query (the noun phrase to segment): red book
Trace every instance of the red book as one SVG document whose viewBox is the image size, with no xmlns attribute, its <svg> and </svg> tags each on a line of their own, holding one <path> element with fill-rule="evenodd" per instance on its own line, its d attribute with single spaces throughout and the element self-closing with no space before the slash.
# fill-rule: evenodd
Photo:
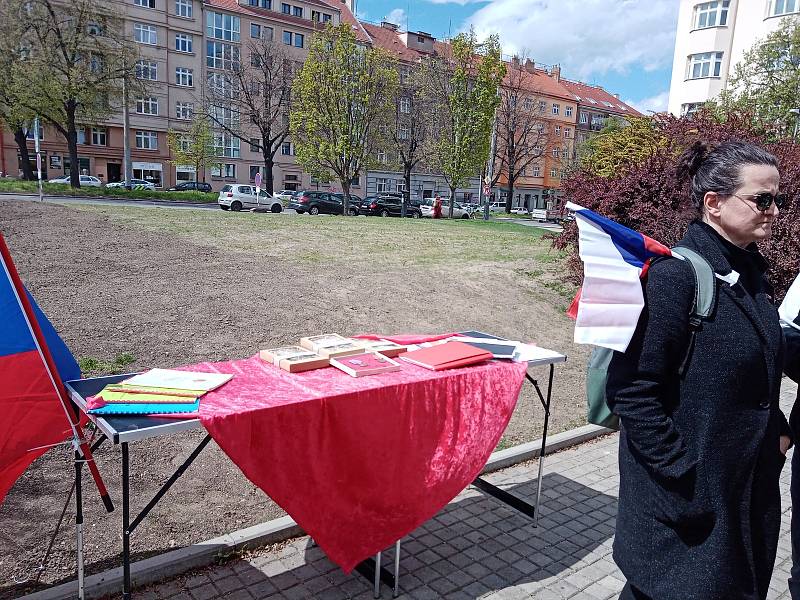
<svg viewBox="0 0 800 600">
<path fill-rule="evenodd" d="M 416 365 L 436 371 L 446 369 L 466 366 L 476 364 L 493 358 L 492 353 L 462 342 L 453 341 L 409 352 L 402 354 L 399 358 Z"/>
</svg>

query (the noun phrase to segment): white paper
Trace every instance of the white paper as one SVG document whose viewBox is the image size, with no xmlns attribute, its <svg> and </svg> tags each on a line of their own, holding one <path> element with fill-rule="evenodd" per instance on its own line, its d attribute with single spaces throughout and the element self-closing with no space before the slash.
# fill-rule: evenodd
<svg viewBox="0 0 800 600">
<path fill-rule="evenodd" d="M 151 370 L 133 377 L 125 381 L 126 384 L 148 387 L 158 387 L 178 389 L 210 391 L 229 381 L 234 375 L 226 374 L 183 371 L 164 369 L 151 369 Z"/>
<path fill-rule="evenodd" d="M 557 352 L 537 346 L 532 344 L 518 343 L 517 349 L 512 359 L 515 362 L 528 362 L 536 360 L 553 359 L 564 359 L 563 355 Z"/>
<path fill-rule="evenodd" d="M 782 322 L 789 326 L 799 329 L 800 327 L 794 321 L 800 313 L 800 276 L 799 274 L 790 287 L 779 308 L 779 315 Z"/>
</svg>

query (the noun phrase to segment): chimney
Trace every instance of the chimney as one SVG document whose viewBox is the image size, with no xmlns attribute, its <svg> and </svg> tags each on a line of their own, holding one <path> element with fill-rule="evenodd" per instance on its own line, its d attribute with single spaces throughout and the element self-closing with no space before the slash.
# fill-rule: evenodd
<svg viewBox="0 0 800 600">
<path fill-rule="evenodd" d="M 618 100 L 620 99 L 620 95 L 617 93 L 613 94 L 613 96 Z"/>
<path fill-rule="evenodd" d="M 514 55 L 511 61 L 511 65 L 513 69 L 518 70 L 520 69 L 520 60 L 518 56 Z"/>
<path fill-rule="evenodd" d="M 558 65 L 554 65 L 551 69 L 550 75 L 558 82 L 560 82 L 560 66 Z"/>
<path fill-rule="evenodd" d="M 534 61 L 530 59 L 526 59 L 525 62 L 524 67 L 526 71 L 532 74 L 535 73 L 535 65 Z"/>
<path fill-rule="evenodd" d="M 381 23 L 381 27 L 384 28 L 394 31 L 398 31 L 398 25 L 395 24 L 387 21 L 382 21 Z"/>
</svg>

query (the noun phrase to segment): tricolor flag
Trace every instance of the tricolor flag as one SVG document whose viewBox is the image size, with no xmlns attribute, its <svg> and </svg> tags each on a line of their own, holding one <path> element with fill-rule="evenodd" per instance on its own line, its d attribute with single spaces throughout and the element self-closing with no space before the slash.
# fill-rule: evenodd
<svg viewBox="0 0 800 600">
<path fill-rule="evenodd" d="M 646 272 L 649 259 L 658 256 L 672 256 L 670 249 L 657 241 L 576 204 L 569 202 L 565 207 L 574 213 L 579 232 L 579 255 L 584 265 L 584 281 L 569 312 L 576 320 L 574 339 L 576 343 L 591 344 L 622 352 L 626 350 L 635 330 L 644 302 L 641 279 Z"/>
<path fill-rule="evenodd" d="M 65 394 L 63 381 L 80 378 L 80 370 L 74 358 L 51 324 L 22 284 L 2 235 L 0 234 L 0 382 L 0 492 L 0 504 L 18 478 L 33 461 L 52 446 L 71 438 L 87 460 L 107 507 L 111 506 L 107 492 L 103 486 L 85 440 L 81 439 L 77 417 Z"/>
</svg>

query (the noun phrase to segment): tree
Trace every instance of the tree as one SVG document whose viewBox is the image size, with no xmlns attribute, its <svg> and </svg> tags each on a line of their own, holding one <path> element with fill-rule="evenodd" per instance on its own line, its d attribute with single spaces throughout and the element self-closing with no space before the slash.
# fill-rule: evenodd
<svg viewBox="0 0 800 600">
<path fill-rule="evenodd" d="M 123 40 L 122 23 L 100 9 L 100 4 L 91 0 L 66 0 L 57 3 L 52 0 L 29 0 L 25 5 L 29 30 L 26 40 L 30 45 L 30 55 L 11 70 L 18 102 L 27 110 L 38 115 L 66 138 L 70 160 L 70 180 L 73 187 L 80 187 L 77 142 L 78 123 L 97 123 L 114 113 L 112 103 L 120 98 L 123 78 L 131 75 L 135 59 L 135 50 Z"/>
<path fill-rule="evenodd" d="M 375 164 L 377 149 L 386 147 L 386 141 L 378 125 L 391 121 L 395 91 L 398 78 L 393 58 L 383 49 L 369 49 L 357 44 L 351 25 L 343 23 L 338 26 L 329 25 L 313 37 L 308 57 L 294 80 L 290 132 L 295 143 L 297 159 L 308 171 L 320 174 L 331 173 L 340 181 L 344 195 L 344 215 L 349 213 L 350 191 L 351 182 L 365 169 Z"/>
<path fill-rule="evenodd" d="M 580 164 L 591 173 L 604 177 L 610 177 L 620 173 L 629 166 L 639 164 L 652 156 L 667 143 L 656 119 L 645 117 L 630 117 L 626 123 L 616 118 L 609 118 L 602 130 L 588 139 L 580 150 Z"/>
<path fill-rule="evenodd" d="M 526 169 L 541 158 L 548 147 L 550 136 L 550 125 L 541 108 L 541 100 L 533 82 L 533 76 L 520 64 L 525 60 L 524 56 L 514 58 L 500 89 L 500 98 L 496 122 L 496 156 L 499 160 L 491 185 L 495 185 L 503 178 L 507 181 L 508 191 L 505 210 L 510 214 L 516 180 L 524 176 Z"/>
<path fill-rule="evenodd" d="M 195 177 L 199 181 L 201 173 L 205 181 L 205 172 L 207 167 L 216 164 L 216 150 L 213 131 L 208 117 L 203 114 L 195 114 L 191 127 L 188 131 L 183 132 L 170 129 L 167 134 L 167 140 L 172 158 L 171 162 L 176 165 L 191 165 L 195 170 Z"/>
<path fill-rule="evenodd" d="M 31 180 L 35 178 L 30 160 L 25 129 L 33 123 L 34 115 L 20 104 L 12 75 L 26 56 L 25 41 L 28 26 L 22 11 L 22 4 L 15 0 L 9 0 L 0 4 L 0 120 L 13 132 L 20 156 L 23 179 Z"/>
<path fill-rule="evenodd" d="M 208 81 L 206 99 L 207 113 L 216 127 L 226 134 L 236 138 L 262 153 L 265 170 L 264 187 L 269 194 L 274 193 L 274 157 L 289 133 L 289 122 L 291 87 L 294 69 L 294 63 L 280 45 L 268 38 L 250 41 L 248 48 L 250 60 L 243 60 L 237 69 L 225 74 L 214 74 Z M 246 117 L 248 127 L 242 127 L 241 117 Z M 251 131 L 258 131 L 258 138 L 251 137 Z"/>
<path fill-rule="evenodd" d="M 433 113 L 436 104 L 425 94 L 419 71 L 412 72 L 409 66 L 401 66 L 401 83 L 397 88 L 394 100 L 394 122 L 390 130 L 391 150 L 397 154 L 397 161 L 403 173 L 404 189 L 402 209 L 402 216 L 405 216 L 407 206 L 410 200 L 411 184 L 411 175 L 414 170 L 429 159 L 432 129 Z"/>
<path fill-rule="evenodd" d="M 498 37 L 494 34 L 483 43 L 478 42 L 475 31 L 457 35 L 443 52 L 427 59 L 425 65 L 426 92 L 437 101 L 436 143 L 433 148 L 433 164 L 436 170 L 442 174 L 450 190 L 449 218 L 452 218 L 456 189 L 465 185 L 470 177 L 479 174 L 488 158 L 493 120 L 499 103 L 498 88 L 505 74 Z"/>
<path fill-rule="evenodd" d="M 753 46 L 736 66 L 727 91 L 720 95 L 719 104 L 724 112 L 736 110 L 751 112 L 757 128 L 772 139 L 793 135 L 800 115 L 789 111 L 800 109 L 800 20 L 793 18 L 783 19 L 778 29 Z"/>
<path fill-rule="evenodd" d="M 753 142 L 775 154 L 779 161 L 780 187 L 791 198 L 800 193 L 800 146 L 789 139 L 771 143 L 768 134 L 755 126 L 753 113 L 733 111 L 727 114 L 725 120 L 719 120 L 712 111 L 704 110 L 690 117 L 678 118 L 662 115 L 653 120 L 653 130 L 664 141 L 653 150 L 647 140 L 642 141 L 643 150 L 636 152 L 639 158 L 601 175 L 582 165 L 564 180 L 563 189 L 567 199 L 604 215 L 670 246 L 676 244 L 684 234 L 687 224 L 698 216 L 689 199 L 689 182 L 676 179 L 676 168 L 680 153 L 699 138 L 714 144 L 733 139 Z M 770 278 L 780 299 L 800 270 L 800 205 L 790 201 L 775 221 L 771 239 L 761 244 L 760 248 L 770 264 Z M 570 222 L 553 242 L 556 247 L 565 249 L 569 252 L 567 279 L 580 284 L 583 268 L 577 253 L 577 226 Z"/>
</svg>

